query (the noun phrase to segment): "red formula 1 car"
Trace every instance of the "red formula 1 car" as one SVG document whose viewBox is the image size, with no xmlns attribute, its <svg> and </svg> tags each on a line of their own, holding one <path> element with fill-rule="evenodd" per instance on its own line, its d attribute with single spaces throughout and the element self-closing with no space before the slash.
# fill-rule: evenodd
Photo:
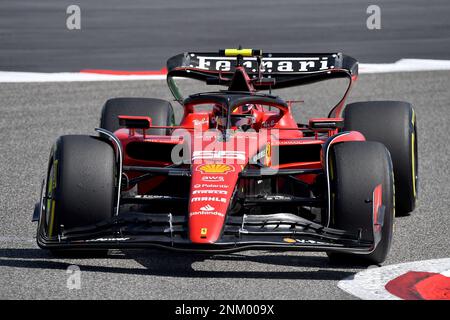
<svg viewBox="0 0 450 320">
<path fill-rule="evenodd" d="M 76 135 L 61 136 L 53 146 L 40 201 L 36 206 L 34 220 L 38 221 L 37 243 L 40 247 L 57 251 L 95 249 L 148 247 L 201 252 L 224 252 L 253 249 L 324 251 L 332 257 L 360 257 L 371 264 L 384 262 L 390 247 L 395 213 L 405 215 L 414 209 L 417 193 L 417 145 L 415 113 L 409 103 L 392 101 L 358 102 L 344 106 L 344 101 L 357 74 L 357 60 L 340 53 L 326 54 L 269 54 L 250 49 L 228 49 L 213 53 L 185 53 L 169 58 L 167 81 L 174 98 L 185 108 L 180 124 L 175 126 L 172 105 L 164 100 L 149 98 L 116 98 L 108 100 L 103 108 L 98 136 Z M 271 90 L 306 84 L 333 78 L 348 78 L 349 85 L 343 99 L 332 109 L 327 117 L 310 119 L 308 124 L 297 124 L 292 113 L 292 102 L 270 94 Z M 194 94 L 184 99 L 178 89 L 176 79 L 185 77 L 224 86 L 227 90 Z"/>
</svg>

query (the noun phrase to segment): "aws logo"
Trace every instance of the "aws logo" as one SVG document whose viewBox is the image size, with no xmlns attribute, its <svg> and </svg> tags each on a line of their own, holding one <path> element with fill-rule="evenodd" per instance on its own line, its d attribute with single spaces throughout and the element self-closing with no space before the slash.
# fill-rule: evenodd
<svg viewBox="0 0 450 320">
<path fill-rule="evenodd" d="M 222 182 L 224 181 L 224 177 L 222 176 L 203 176 L 201 180 L 205 182 Z"/>
</svg>

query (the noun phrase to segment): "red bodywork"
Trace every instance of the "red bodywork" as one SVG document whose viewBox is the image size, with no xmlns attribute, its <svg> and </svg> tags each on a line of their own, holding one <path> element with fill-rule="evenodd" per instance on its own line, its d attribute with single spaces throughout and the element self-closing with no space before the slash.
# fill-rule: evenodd
<svg viewBox="0 0 450 320">
<path fill-rule="evenodd" d="M 165 161 L 146 159 L 138 159 L 127 152 L 129 144 L 144 143 L 178 145 L 188 144 L 190 162 L 191 176 L 188 205 L 188 214 L 189 238 L 192 243 L 203 244 L 212 244 L 220 238 L 226 217 L 232 205 L 233 195 L 237 192 L 240 173 L 248 166 L 251 159 L 258 155 L 263 165 L 272 169 L 325 169 L 322 144 L 339 132 L 339 128 L 332 125 L 342 123 L 342 118 L 339 118 L 345 98 L 349 90 L 347 90 L 345 96 L 331 112 L 332 118 L 311 119 L 308 126 L 299 127 L 291 113 L 291 103 L 276 100 L 267 107 L 268 103 L 258 103 L 259 96 L 255 94 L 253 107 L 250 113 L 254 121 L 251 125 L 252 130 L 242 131 L 235 127 L 231 127 L 232 133 L 227 141 L 223 141 L 220 131 L 214 131 L 215 115 L 213 111 L 196 111 L 196 105 L 213 104 L 217 102 L 207 97 L 183 103 L 184 112 L 179 126 L 169 128 L 171 135 L 148 135 L 146 130 L 165 127 L 149 125 L 147 129 L 123 128 L 114 133 L 121 142 L 124 152 L 123 167 L 132 166 L 165 167 L 173 165 L 173 161 Z M 296 161 L 273 163 L 273 149 L 283 150 L 283 146 L 297 147 L 301 151 L 302 146 L 320 146 L 316 155 L 308 161 Z M 144 195 L 150 193 L 165 181 L 166 177 L 157 177 L 138 184 L 138 193 Z M 331 140 L 330 144 L 345 141 L 363 141 L 364 137 L 358 132 L 350 132 Z M 246 85 L 245 89 L 251 97 L 256 91 L 244 68 L 237 66 L 235 74 L 241 73 Z M 313 184 L 318 174 L 309 174 L 296 177 L 307 184 Z M 129 179 L 139 176 L 137 171 L 124 171 Z M 232 113 L 239 113 L 240 106 L 236 106 Z M 350 78 L 350 83 L 356 79 L 356 75 Z M 120 118 L 127 119 L 127 115 Z M 132 120 L 137 117 L 128 117 Z"/>
<path fill-rule="evenodd" d="M 101 138 L 114 147 L 115 159 L 114 209 L 109 218 L 94 224 L 66 229 L 61 225 L 61 233 L 56 237 L 48 237 L 45 228 L 45 184 L 42 185 L 40 203 L 35 215 L 39 221 L 38 245 L 43 248 L 64 249 L 103 248 L 156 248 L 185 251 L 206 252 L 226 252 L 254 249 L 281 249 L 371 254 L 380 241 L 384 212 L 381 184 L 372 191 L 372 239 L 362 238 L 360 231 L 339 229 L 332 223 L 335 182 L 333 178 L 333 153 L 328 152 L 333 144 L 351 141 L 364 141 L 365 137 L 358 131 L 344 131 L 343 106 L 350 89 L 357 76 L 358 64 L 355 59 L 340 53 L 264 53 L 260 50 L 230 49 L 216 53 L 185 52 L 167 60 L 167 83 L 175 99 L 184 109 L 179 125 L 173 125 L 173 108 L 167 101 L 149 102 L 143 110 L 123 108 L 134 115 L 115 113 L 110 117 L 118 116 L 118 129 L 95 128 Z M 307 124 L 297 124 L 292 111 L 294 101 L 286 101 L 269 93 L 274 90 L 337 78 L 347 78 L 349 84 L 342 99 L 330 111 L 327 117 L 310 119 Z M 179 77 L 201 80 L 207 84 L 226 86 L 228 90 L 193 94 L 184 99 L 175 81 Z"/>
<path fill-rule="evenodd" d="M 112 124 L 96 129 L 100 139 L 114 147 L 114 184 L 112 190 L 102 185 L 95 193 L 113 191 L 114 207 L 109 218 L 67 229 L 61 223 L 58 236 L 48 236 L 46 222 L 47 185 L 42 183 L 40 203 L 36 206 L 35 217 L 39 221 L 37 242 L 41 248 L 62 249 L 157 248 L 193 252 L 228 252 L 253 249 L 272 250 L 298 250 L 371 254 L 381 241 L 384 210 L 381 184 L 373 190 L 372 199 L 364 198 L 365 203 L 373 202 L 371 223 L 361 227 L 371 228 L 373 237 L 362 237 L 362 231 L 336 227 L 332 210 L 338 175 L 333 176 L 333 154 L 329 149 L 336 143 L 366 140 L 358 131 L 344 131 L 343 106 L 349 91 L 358 74 L 358 64 L 355 59 L 340 53 L 264 53 L 260 50 L 248 49 L 228 49 L 223 52 L 187 52 L 174 56 L 167 61 L 167 84 L 175 99 L 184 109 L 179 125 L 175 126 L 173 108 L 169 102 L 158 99 L 142 99 L 143 104 L 135 108 L 130 101 L 122 115 L 106 104 L 102 116 Z M 330 111 L 327 117 L 310 119 L 306 124 L 297 124 L 292 111 L 294 101 L 286 101 L 270 93 L 274 90 L 338 78 L 348 79 L 349 83 L 343 98 Z M 199 80 L 208 84 L 226 86 L 227 90 L 194 94 L 184 99 L 175 81 L 179 77 Z M 82 212 L 87 218 L 92 212 Z"/>
</svg>

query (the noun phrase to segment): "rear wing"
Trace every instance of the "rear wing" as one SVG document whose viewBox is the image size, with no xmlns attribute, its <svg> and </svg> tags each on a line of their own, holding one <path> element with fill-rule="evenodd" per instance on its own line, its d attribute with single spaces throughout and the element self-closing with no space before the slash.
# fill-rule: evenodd
<svg viewBox="0 0 450 320">
<path fill-rule="evenodd" d="M 269 89 L 275 89 L 301 85 L 334 78 L 356 78 L 358 73 L 358 63 L 356 59 L 341 53 L 263 53 L 259 50 L 245 49 L 227 49 L 216 52 L 187 52 L 174 56 L 167 61 L 167 81 L 176 99 L 181 98 L 173 81 L 172 77 L 180 77 L 196 79 L 212 84 L 229 85 L 237 66 L 239 59 L 250 79 L 255 79 L 253 85 L 256 90 Z M 270 81 L 255 81 L 262 78 Z M 260 52 L 259 56 L 255 56 L 255 52 Z"/>
</svg>

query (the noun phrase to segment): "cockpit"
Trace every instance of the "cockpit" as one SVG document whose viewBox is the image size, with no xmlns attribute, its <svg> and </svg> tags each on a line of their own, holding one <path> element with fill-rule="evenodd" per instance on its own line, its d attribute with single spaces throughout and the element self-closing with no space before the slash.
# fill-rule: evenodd
<svg viewBox="0 0 450 320">
<path fill-rule="evenodd" d="M 185 113 L 181 124 L 187 126 L 192 125 L 192 127 L 201 126 L 202 130 L 209 129 L 247 131 L 251 129 L 258 131 L 262 128 L 274 128 L 290 126 L 298 127 L 288 111 L 288 107 L 285 101 L 275 96 L 251 93 L 223 91 L 221 92 L 203 93 L 190 96 L 184 100 Z"/>
</svg>

